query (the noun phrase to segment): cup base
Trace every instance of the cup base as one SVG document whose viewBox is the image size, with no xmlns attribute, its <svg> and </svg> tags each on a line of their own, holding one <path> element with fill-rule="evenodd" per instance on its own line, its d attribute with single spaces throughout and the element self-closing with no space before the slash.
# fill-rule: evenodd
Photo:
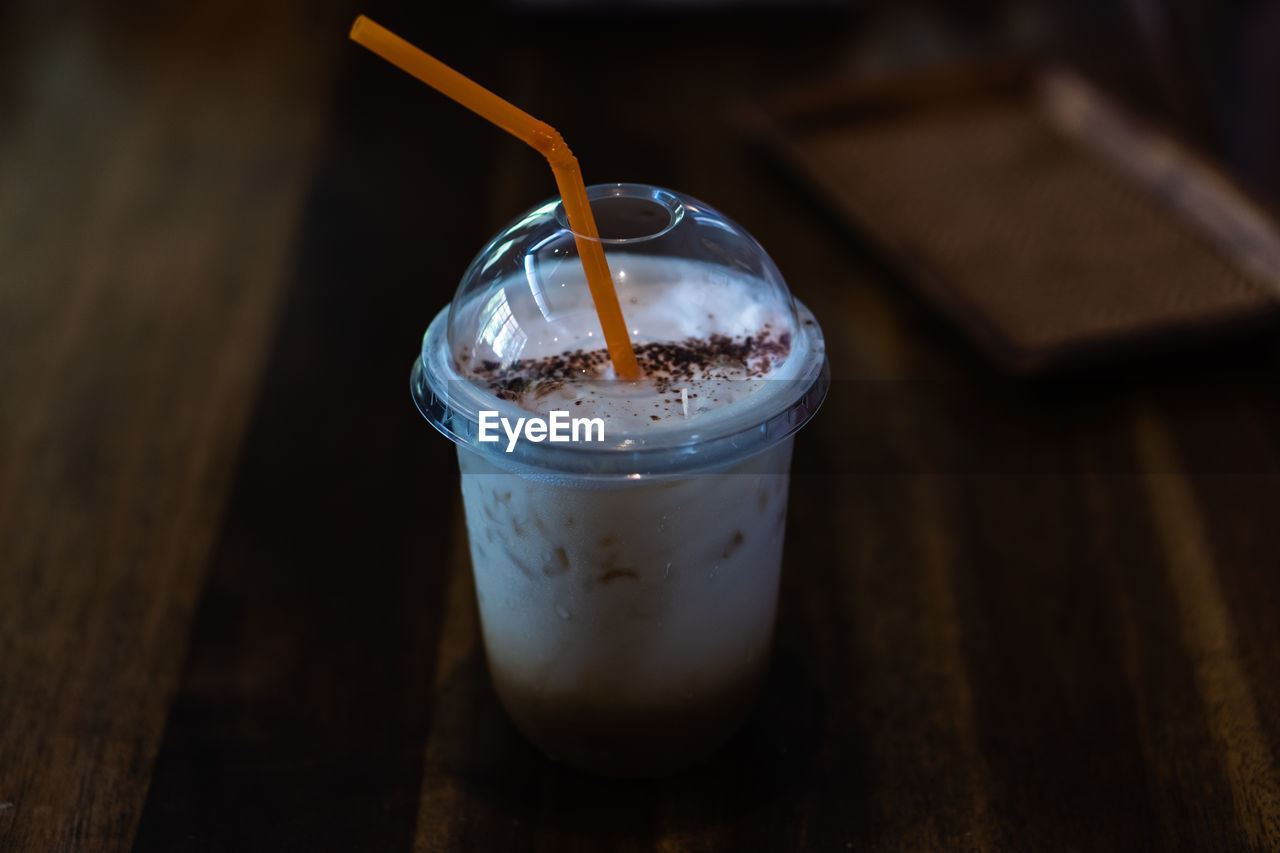
<svg viewBox="0 0 1280 853">
<path fill-rule="evenodd" d="M 745 722 L 761 692 L 768 665 L 767 654 L 748 669 L 720 682 L 699 687 L 696 692 L 647 702 L 630 701 L 625 697 L 597 695 L 550 696 L 491 663 L 490 671 L 498 696 L 517 728 L 551 759 L 591 774 L 619 778 L 649 778 L 668 775 L 703 760 L 726 742 Z"/>
</svg>

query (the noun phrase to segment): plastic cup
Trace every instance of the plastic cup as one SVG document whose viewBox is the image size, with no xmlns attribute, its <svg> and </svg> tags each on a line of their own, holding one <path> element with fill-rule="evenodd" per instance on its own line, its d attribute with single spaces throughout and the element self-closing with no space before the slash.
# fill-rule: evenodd
<svg viewBox="0 0 1280 853">
<path fill-rule="evenodd" d="M 562 212 L 555 198 L 523 214 L 481 251 L 465 275 L 452 304 L 431 321 L 411 376 L 413 398 L 428 421 L 457 444 L 464 505 L 486 654 L 496 692 L 517 727 L 550 757 L 587 771 L 616 776 L 652 776 L 674 771 L 711 753 L 741 725 L 757 699 L 770 657 L 784 538 L 793 435 L 817 410 L 830 384 L 822 333 L 809 312 L 793 300 L 771 260 L 741 227 L 696 199 L 656 187 L 621 183 L 588 189 L 604 249 L 638 354 L 654 352 L 643 344 L 694 339 L 699 329 L 723 342 L 741 339 L 727 333 L 768 325 L 746 348 L 726 344 L 729 354 L 755 353 L 763 336 L 789 344 L 787 354 L 753 379 L 672 383 L 654 399 L 655 415 L 627 412 L 628 398 L 599 442 L 482 441 L 482 411 L 527 418 L 505 386 L 477 380 L 476 369 L 499 378 L 533 359 L 593 347 L 586 286 Z M 617 402 L 636 387 L 618 380 L 569 378 L 549 395 L 574 410 L 578 400 Z"/>
</svg>

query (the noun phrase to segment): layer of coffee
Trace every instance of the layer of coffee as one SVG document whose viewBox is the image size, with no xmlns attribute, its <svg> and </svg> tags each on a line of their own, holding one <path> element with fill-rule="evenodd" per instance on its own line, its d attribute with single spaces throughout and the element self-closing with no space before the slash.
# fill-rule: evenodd
<svg viewBox="0 0 1280 853">
<path fill-rule="evenodd" d="M 554 759 L 586 771 L 622 778 L 652 777 L 677 771 L 710 754 L 740 728 L 751 710 L 764 679 L 769 655 L 764 653 L 734 672 L 710 672 L 696 684 L 674 685 L 666 700 L 653 697 L 644 702 L 630 701 L 614 692 L 582 690 L 555 695 L 539 690 L 525 674 L 509 671 L 490 658 L 490 671 L 500 700 L 521 731 Z"/>
</svg>

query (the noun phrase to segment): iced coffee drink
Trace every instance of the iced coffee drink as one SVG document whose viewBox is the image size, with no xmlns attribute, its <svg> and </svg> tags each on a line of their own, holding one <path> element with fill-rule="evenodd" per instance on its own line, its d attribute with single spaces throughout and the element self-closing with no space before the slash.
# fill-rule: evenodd
<svg viewBox="0 0 1280 853">
<path fill-rule="evenodd" d="M 427 418 L 458 445 L 466 519 L 487 658 L 497 693 L 516 725 L 551 757 L 583 769 L 624 777 L 669 772 L 704 756 L 726 740 L 749 713 L 768 665 L 783 548 L 793 433 L 814 413 L 828 385 L 822 337 L 811 315 L 791 298 L 769 259 L 741 228 L 696 200 L 648 186 L 592 187 L 610 267 L 643 377 L 633 382 L 614 378 L 581 270 L 553 201 L 531 211 L 496 238 L 471 267 L 453 304 L 430 325 L 414 375 L 414 395 Z M 520 423 L 554 423 L 559 412 L 567 441 L 554 442 L 551 429 L 521 431 Z"/>
</svg>

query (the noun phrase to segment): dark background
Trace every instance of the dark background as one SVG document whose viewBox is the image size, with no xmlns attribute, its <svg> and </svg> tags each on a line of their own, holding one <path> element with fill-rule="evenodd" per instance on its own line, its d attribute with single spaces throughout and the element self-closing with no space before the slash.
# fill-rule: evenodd
<svg viewBox="0 0 1280 853">
<path fill-rule="evenodd" d="M 545 9 L 535 4 L 11 3 L 0 10 L 0 640 L 0 850 L 815 849 L 1277 849 L 1280 845 L 1280 532 L 1280 409 L 1275 402 L 1275 347 L 1266 333 L 1031 384 L 1006 378 L 906 287 L 898 271 L 744 137 L 735 106 L 817 80 L 862 80 L 943 62 L 1022 53 L 1073 63 L 1142 114 L 1207 152 L 1270 205 L 1280 194 L 1277 3 L 913 3 Z M 421 421 L 406 390 L 418 338 L 477 249 L 512 216 L 555 192 L 549 171 L 533 152 L 344 39 L 361 11 L 560 129 L 590 181 L 638 181 L 674 187 L 711 202 L 750 229 L 825 327 L 835 383 L 826 407 L 798 440 L 774 668 L 761 704 L 743 732 L 710 761 L 670 780 L 602 783 L 547 763 L 506 722 L 483 669 L 452 448 Z"/>
</svg>

